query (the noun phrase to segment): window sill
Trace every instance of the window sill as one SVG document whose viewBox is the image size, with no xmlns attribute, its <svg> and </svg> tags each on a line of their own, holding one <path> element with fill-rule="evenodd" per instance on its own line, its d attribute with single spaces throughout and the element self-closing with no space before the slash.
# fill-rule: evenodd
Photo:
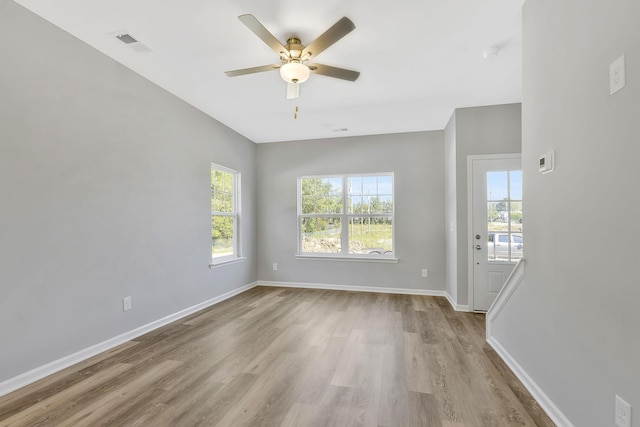
<svg viewBox="0 0 640 427">
<path fill-rule="evenodd" d="M 246 257 L 237 257 L 239 258 L 235 258 L 221 261 L 209 264 L 209 268 L 212 269 L 217 267 L 238 263 L 246 261 Z"/>
<path fill-rule="evenodd" d="M 392 257 L 374 257 L 352 256 L 344 256 L 322 255 L 311 255 L 297 254 L 295 259 L 318 261 L 322 260 L 329 261 L 336 261 L 359 262 L 364 262 L 387 263 L 398 263 L 398 258 Z"/>
</svg>

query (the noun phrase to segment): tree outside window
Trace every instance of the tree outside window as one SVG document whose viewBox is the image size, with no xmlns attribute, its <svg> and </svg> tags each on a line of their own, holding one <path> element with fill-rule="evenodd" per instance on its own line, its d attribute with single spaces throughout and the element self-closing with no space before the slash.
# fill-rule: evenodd
<svg viewBox="0 0 640 427">
<path fill-rule="evenodd" d="M 238 193 L 240 177 L 239 172 L 214 164 L 211 165 L 211 218 L 212 258 L 215 263 L 239 257 L 238 233 L 239 211 L 239 200 Z"/>
<path fill-rule="evenodd" d="M 393 202 L 393 174 L 372 174 L 370 175 L 355 175 L 300 177 L 299 182 L 299 197 L 298 201 L 299 223 L 299 254 L 321 254 L 337 256 L 370 257 L 391 257 L 394 251 L 393 230 L 394 207 Z"/>
</svg>

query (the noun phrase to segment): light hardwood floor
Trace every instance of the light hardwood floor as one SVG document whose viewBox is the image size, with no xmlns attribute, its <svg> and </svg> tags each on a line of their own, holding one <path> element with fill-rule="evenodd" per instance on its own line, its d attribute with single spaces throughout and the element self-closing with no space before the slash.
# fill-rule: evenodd
<svg viewBox="0 0 640 427">
<path fill-rule="evenodd" d="M 485 341 L 484 314 L 456 313 L 444 298 L 436 297 L 258 287 L 145 335 L 10 394 L 0 398 L 0 426 L 31 426 L 50 425 L 73 426 L 372 426 L 554 426 L 539 406 Z"/>
</svg>

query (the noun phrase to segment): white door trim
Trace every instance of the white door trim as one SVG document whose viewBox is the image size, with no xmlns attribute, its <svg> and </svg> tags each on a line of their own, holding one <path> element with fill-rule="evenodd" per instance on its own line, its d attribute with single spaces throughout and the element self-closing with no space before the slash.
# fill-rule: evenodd
<svg viewBox="0 0 640 427">
<path fill-rule="evenodd" d="M 473 250 L 473 181 L 472 165 L 474 160 L 522 159 L 521 153 L 509 153 L 505 154 L 467 155 L 467 236 L 468 258 L 468 301 L 469 311 L 473 311 L 474 303 L 474 270 L 473 259 L 474 255 Z"/>
</svg>

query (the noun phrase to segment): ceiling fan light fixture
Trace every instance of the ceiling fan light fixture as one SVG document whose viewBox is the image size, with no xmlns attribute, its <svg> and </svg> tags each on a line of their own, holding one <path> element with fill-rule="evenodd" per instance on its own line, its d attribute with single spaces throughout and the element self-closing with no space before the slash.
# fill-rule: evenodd
<svg viewBox="0 0 640 427">
<path fill-rule="evenodd" d="M 289 83 L 297 83 L 297 84 L 305 82 L 310 76 L 310 71 L 309 67 L 302 63 L 298 62 L 289 62 L 284 64 L 280 68 L 280 74 L 283 80 Z"/>
</svg>

